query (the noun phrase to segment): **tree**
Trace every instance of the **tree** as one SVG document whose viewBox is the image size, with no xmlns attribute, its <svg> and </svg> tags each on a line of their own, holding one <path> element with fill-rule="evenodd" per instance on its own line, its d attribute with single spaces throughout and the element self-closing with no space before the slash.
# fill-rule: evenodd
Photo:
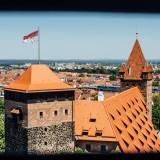
<svg viewBox="0 0 160 160">
<path fill-rule="evenodd" d="M 154 82 L 153 81 L 152 86 L 159 86 L 159 82 Z"/>
<path fill-rule="evenodd" d="M 152 98 L 154 105 L 152 107 L 152 121 L 154 125 L 155 130 L 156 129 L 160 129 L 160 92 L 158 95 L 154 95 Z"/>
<path fill-rule="evenodd" d="M 82 73 L 77 77 L 84 77 L 86 76 Z"/>
<path fill-rule="evenodd" d="M 112 81 L 116 81 L 117 80 L 115 75 L 112 75 L 108 78 Z"/>
</svg>

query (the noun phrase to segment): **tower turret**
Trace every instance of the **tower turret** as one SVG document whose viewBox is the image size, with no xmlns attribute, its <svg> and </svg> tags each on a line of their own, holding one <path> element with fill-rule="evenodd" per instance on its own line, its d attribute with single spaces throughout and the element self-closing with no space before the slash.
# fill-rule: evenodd
<svg viewBox="0 0 160 160">
<path fill-rule="evenodd" d="M 74 130 L 74 108 L 73 104 L 74 100 L 74 88 L 62 82 L 46 65 L 39 64 L 37 65 L 32 65 L 13 83 L 5 87 L 4 88 L 5 110 L 5 148 L 7 153 L 38 154 L 50 154 L 59 152 L 63 150 L 74 151 L 74 142 L 73 138 Z"/>
<path fill-rule="evenodd" d="M 133 87 L 137 86 L 139 89 L 149 109 L 147 112 L 150 119 L 151 121 L 152 119 L 152 81 L 151 81 L 153 77 L 153 69 L 151 65 L 147 66 L 147 64 L 142 51 L 138 40 L 136 38 L 136 40 L 130 55 L 125 67 L 123 68 L 122 64 L 121 67 L 119 71 L 121 78 L 121 90 L 122 92 Z"/>
</svg>

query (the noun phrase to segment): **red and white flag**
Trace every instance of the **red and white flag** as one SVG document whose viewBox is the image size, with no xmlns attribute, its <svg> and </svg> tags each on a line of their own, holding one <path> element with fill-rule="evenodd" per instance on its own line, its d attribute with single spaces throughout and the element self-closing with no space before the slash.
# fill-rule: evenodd
<svg viewBox="0 0 160 160">
<path fill-rule="evenodd" d="M 34 32 L 29 34 L 28 35 L 23 37 L 23 42 L 26 43 L 32 43 L 38 41 L 38 33 L 39 31 L 38 30 Z"/>
</svg>

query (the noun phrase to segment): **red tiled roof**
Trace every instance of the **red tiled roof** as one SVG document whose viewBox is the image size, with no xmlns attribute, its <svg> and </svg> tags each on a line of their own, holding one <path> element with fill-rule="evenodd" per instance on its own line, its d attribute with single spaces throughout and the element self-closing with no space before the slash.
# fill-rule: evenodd
<svg viewBox="0 0 160 160">
<path fill-rule="evenodd" d="M 146 63 L 145 59 L 143 54 L 139 43 L 137 39 L 136 40 L 132 50 L 126 65 L 125 68 L 124 80 L 125 79 L 140 80 L 141 80 L 141 75 L 144 67 Z M 129 76 L 128 71 L 130 67 L 131 71 L 131 73 Z"/>
<path fill-rule="evenodd" d="M 124 73 L 125 71 L 125 69 L 122 63 L 121 66 L 119 70 L 120 73 Z"/>
<path fill-rule="evenodd" d="M 59 91 L 70 90 L 75 90 L 73 87 L 68 85 L 63 82 L 57 77 L 55 73 L 50 70 L 49 67 L 43 64 L 38 64 L 36 65 L 31 65 L 16 81 L 5 87 L 2 89 L 7 90 L 21 92 L 28 92 L 26 93 L 35 92 L 47 92 L 61 90 Z"/>
<path fill-rule="evenodd" d="M 160 141 L 160 140 L 154 128 L 153 129 L 153 125 L 149 119 L 147 113 L 146 115 L 146 110 L 148 110 L 148 107 L 147 107 L 139 90 L 137 87 L 135 87 L 124 92 L 105 101 L 104 102 L 106 108 L 109 113 L 113 126 L 117 138 L 122 149 L 124 153 L 137 153 L 139 149 L 141 153 L 150 151 L 152 146 L 154 152 L 160 151 L 159 145 Z M 140 110 L 142 109 L 143 111 Z M 147 141 L 146 139 L 147 136 Z"/>
</svg>

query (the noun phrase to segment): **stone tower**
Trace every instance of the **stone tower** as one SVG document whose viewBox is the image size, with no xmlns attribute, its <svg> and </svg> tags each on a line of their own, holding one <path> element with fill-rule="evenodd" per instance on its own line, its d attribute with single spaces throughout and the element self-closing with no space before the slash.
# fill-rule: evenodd
<svg viewBox="0 0 160 160">
<path fill-rule="evenodd" d="M 74 131 L 74 93 L 75 89 L 72 87 L 62 82 L 46 65 L 39 64 L 37 65 L 32 65 L 24 72 L 20 78 L 13 83 L 9 85 L 4 88 L 5 110 L 5 147 L 6 153 L 10 153 L 13 154 L 17 153 L 28 154 L 47 154 L 58 153 L 63 150 L 70 151 L 74 151 L 74 141 L 73 137 Z"/>
<path fill-rule="evenodd" d="M 148 113 L 147 113 L 151 121 L 152 121 L 152 83 L 153 73 L 153 69 L 151 65 L 147 66 L 145 59 L 143 54 L 138 40 L 136 38 L 136 40 L 130 55 L 125 67 L 122 64 L 119 71 L 120 75 L 121 83 L 121 90 L 122 92 L 130 88 L 137 86 L 142 94 L 144 99 L 146 103 L 149 108 Z"/>
</svg>

